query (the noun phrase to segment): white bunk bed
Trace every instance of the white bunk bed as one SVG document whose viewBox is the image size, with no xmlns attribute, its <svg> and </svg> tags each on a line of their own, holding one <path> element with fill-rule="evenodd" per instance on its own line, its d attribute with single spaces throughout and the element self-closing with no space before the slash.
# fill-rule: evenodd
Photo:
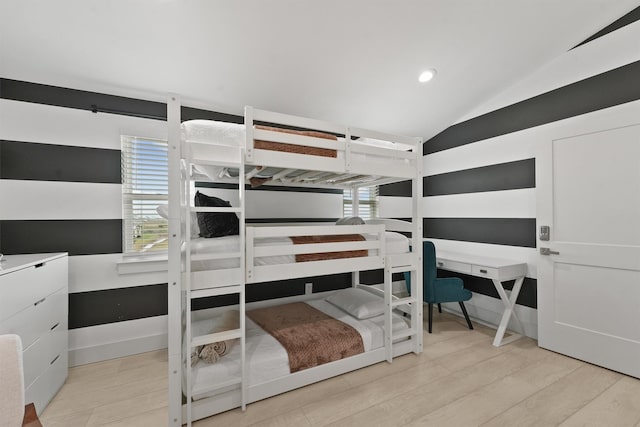
<svg viewBox="0 0 640 427">
<path fill-rule="evenodd" d="M 244 409 L 249 403 L 327 378 L 411 352 L 422 352 L 422 289 L 412 286 L 412 295 L 400 299 L 392 294 L 392 273 L 410 271 L 415 282 L 421 282 L 421 244 L 412 244 L 397 232 L 410 233 L 419 243 L 422 239 L 422 219 L 420 207 L 422 191 L 422 139 L 392 135 L 245 107 L 244 126 L 202 121 L 181 125 L 179 98 L 170 95 L 168 104 L 169 162 L 169 425 L 176 426 L 237 407 Z M 377 317 L 360 322 L 324 300 L 308 302 L 315 308 L 350 325 L 360 333 L 365 346 L 363 353 L 292 373 L 283 371 L 283 362 L 271 360 L 283 351 L 276 340 L 246 317 L 245 290 L 246 284 L 348 272 L 353 272 L 353 286 L 379 295 L 384 311 Z M 348 189 L 411 180 L 413 193 L 412 221 L 374 220 L 362 225 L 247 225 L 245 215 L 245 182 L 257 176 L 271 185 L 334 187 Z M 238 182 L 239 206 L 207 208 L 193 206 L 193 181 L 202 179 L 203 172 L 207 179 Z M 189 232 L 195 212 L 236 213 L 240 220 L 239 235 L 208 239 L 192 239 Z M 191 313 L 191 302 L 199 298 L 229 294 L 238 294 L 238 329 L 211 333 L 211 316 L 230 307 Z M 239 343 L 217 363 L 204 367 L 201 361 L 192 369 L 188 361 L 193 347 L 235 338 Z M 379 288 L 359 285 L 359 271 L 384 269 L 384 284 Z M 304 296 L 252 304 L 259 307 L 326 295 L 308 293 Z M 268 361 L 247 362 L 247 353 L 269 354 Z M 280 128 L 304 129 L 305 134 L 260 127 L 261 122 Z M 355 257 L 334 257 L 336 252 L 358 251 Z M 408 313 L 409 325 L 396 314 L 398 310 Z M 353 213 L 357 215 L 359 202 L 354 196 Z M 339 136 L 330 140 L 316 132 Z M 337 241 L 324 241 L 329 236 L 340 236 Z M 264 369 L 260 366 L 274 367 L 274 362 L 281 369 Z M 365 236 L 353 241 L 348 235 Z M 266 377 L 257 373 L 267 371 L 272 374 Z M 314 235 L 313 243 L 306 239 Z"/>
</svg>

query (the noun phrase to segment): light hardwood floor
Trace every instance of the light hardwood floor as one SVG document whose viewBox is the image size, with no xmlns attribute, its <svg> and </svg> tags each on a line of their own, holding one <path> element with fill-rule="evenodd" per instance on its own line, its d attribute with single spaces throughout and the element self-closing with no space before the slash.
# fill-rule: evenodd
<svg viewBox="0 0 640 427">
<path fill-rule="evenodd" d="M 640 380 L 623 375 L 538 348 L 536 342 L 527 338 L 499 348 L 492 347 L 493 330 L 476 324 L 474 331 L 467 330 L 463 319 L 447 314 L 434 313 L 434 334 L 425 334 L 425 352 L 420 355 L 407 355 L 394 359 L 393 364 L 381 363 L 249 405 L 247 411 L 234 410 L 194 423 L 198 427 L 227 426 L 470 426 L 640 426 Z M 167 418 L 167 351 L 157 351 L 73 368 L 65 385 L 40 417 L 45 427 L 106 426 L 165 426 Z"/>
</svg>

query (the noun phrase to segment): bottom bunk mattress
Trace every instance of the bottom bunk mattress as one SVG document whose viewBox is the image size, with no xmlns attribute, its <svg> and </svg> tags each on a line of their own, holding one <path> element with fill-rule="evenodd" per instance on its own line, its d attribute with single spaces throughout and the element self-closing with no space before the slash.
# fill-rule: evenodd
<svg viewBox="0 0 640 427">
<path fill-rule="evenodd" d="M 288 352 L 275 337 L 266 332 L 247 316 L 246 323 L 246 353 L 248 386 L 257 385 L 291 374 Z M 241 351 L 239 345 L 234 345 L 229 353 L 219 359 L 216 363 L 208 364 L 201 360 L 193 367 L 193 399 L 198 400 L 228 391 L 224 389 L 213 392 L 202 393 L 197 391 L 206 389 L 209 384 L 222 383 L 237 377 L 240 372 L 240 361 Z M 384 315 L 379 315 L 366 319 L 357 319 L 326 300 L 305 301 L 310 306 L 350 326 L 357 331 L 361 338 L 363 347 L 365 352 L 384 347 Z M 215 325 L 217 319 L 209 319 L 193 322 L 193 334 L 207 334 Z M 410 328 L 406 320 L 401 316 L 394 313 L 392 327 L 394 333 Z"/>
<path fill-rule="evenodd" d="M 227 253 L 237 253 L 239 250 L 239 236 L 235 235 L 213 238 L 198 238 L 191 240 L 191 251 L 192 255 L 209 255 Z M 239 267 L 239 258 L 230 258 L 228 259 L 194 260 L 191 265 L 191 271 L 200 271 L 218 269 L 235 268 Z M 385 248 L 387 254 L 400 254 L 409 252 L 409 239 L 401 233 L 387 231 L 385 234 Z M 255 265 L 262 266 L 295 263 L 296 259 L 295 255 L 280 255 L 276 256 L 260 257 L 255 258 Z M 267 238 L 256 240 L 256 246 L 279 245 L 292 245 L 294 244 L 289 237 L 282 237 L 278 238 Z M 378 238 L 374 235 L 363 234 L 362 236 L 368 240 Z"/>
</svg>

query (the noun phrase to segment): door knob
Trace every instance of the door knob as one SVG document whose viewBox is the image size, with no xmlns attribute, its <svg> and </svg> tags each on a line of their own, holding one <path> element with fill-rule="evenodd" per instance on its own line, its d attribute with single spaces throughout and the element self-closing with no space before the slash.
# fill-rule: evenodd
<svg viewBox="0 0 640 427">
<path fill-rule="evenodd" d="M 540 250 L 540 254 L 543 255 L 559 255 L 559 253 L 558 251 L 554 251 L 549 248 L 543 247 L 541 247 Z"/>
</svg>

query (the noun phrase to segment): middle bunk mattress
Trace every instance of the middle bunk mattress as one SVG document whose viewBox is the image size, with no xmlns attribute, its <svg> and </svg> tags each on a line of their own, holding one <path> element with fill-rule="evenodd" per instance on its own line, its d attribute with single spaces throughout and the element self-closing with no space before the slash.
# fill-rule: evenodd
<svg viewBox="0 0 640 427">
<path fill-rule="evenodd" d="M 204 256 L 215 254 L 234 253 L 238 252 L 240 247 L 240 237 L 236 235 L 213 238 L 196 238 L 191 241 L 191 254 Z M 409 253 L 410 241 L 406 236 L 398 232 L 386 231 L 384 235 L 384 242 L 387 254 L 404 254 Z M 192 271 L 200 271 L 239 267 L 239 260 L 232 258 L 222 259 L 200 259 L 192 261 Z M 286 254 L 284 255 L 274 255 L 254 258 L 255 265 L 261 266 L 285 264 L 307 261 L 293 255 Z M 291 246 L 295 244 L 293 239 L 289 237 L 273 237 L 256 240 L 255 247 L 268 246 Z M 365 233 L 361 235 L 364 240 L 375 240 L 375 235 Z M 369 251 L 357 256 L 366 256 L 375 254 L 374 251 Z"/>
</svg>

